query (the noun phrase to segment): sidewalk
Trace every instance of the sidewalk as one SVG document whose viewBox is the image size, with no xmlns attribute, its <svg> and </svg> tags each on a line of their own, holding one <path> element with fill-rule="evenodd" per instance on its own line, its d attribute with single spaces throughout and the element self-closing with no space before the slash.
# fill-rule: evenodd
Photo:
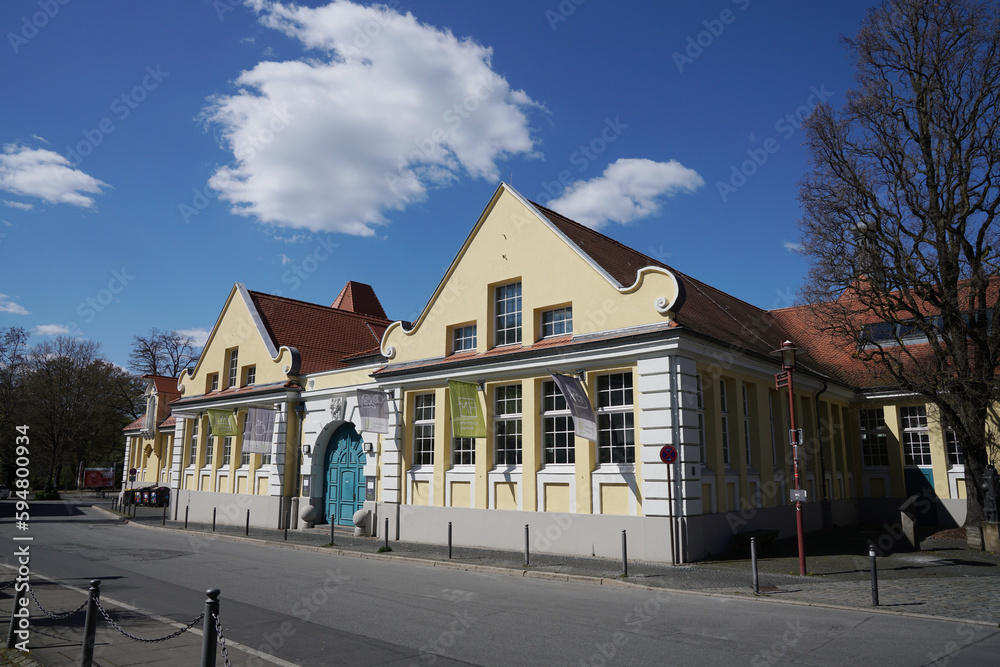
<svg viewBox="0 0 1000 667">
<path fill-rule="evenodd" d="M 191 523 L 186 531 L 205 534 L 205 538 L 272 543 L 273 547 L 324 551 L 345 556 L 410 562 L 430 566 L 603 585 L 672 590 L 791 604 L 831 606 L 894 614 L 937 618 L 993 627 L 1000 625 L 1000 554 L 967 550 L 962 540 L 925 537 L 920 551 L 892 553 L 878 558 L 880 608 L 872 608 L 867 542 L 880 540 L 885 531 L 839 530 L 806 536 L 808 576 L 799 577 L 796 540 L 781 540 L 762 549 L 758 560 L 761 594 L 753 594 L 751 566 L 748 553 L 736 553 L 715 561 L 679 566 L 629 561 L 629 578 L 623 578 L 621 560 L 530 553 L 530 565 L 525 567 L 523 551 L 454 547 L 451 560 L 444 545 L 390 541 L 391 552 L 379 553 L 385 542 L 380 538 L 354 537 L 351 530 L 336 528 L 332 547 L 329 527 L 297 530 L 283 531 L 252 528 L 247 538 L 245 526 L 216 526 Z M 162 644 L 141 644 L 116 633 L 102 617 L 98 625 L 95 664 L 120 666 L 200 664 L 201 624 Z M 12 650 L 0 651 L 0 665 L 62 665 L 78 663 L 82 638 L 83 611 L 70 627 L 44 617 L 32 601 L 31 656 Z M 183 627 L 179 622 L 153 617 L 104 599 L 108 613 L 130 633 L 144 638 L 163 637 Z M 34 577 L 34 592 L 45 608 L 54 613 L 72 611 L 86 600 L 85 590 Z M 138 517 L 126 519 L 99 502 L 92 505 L 106 516 L 130 523 L 130 530 L 185 530 L 182 522 L 162 521 L 162 510 L 138 507 Z M 228 643 L 234 664 L 245 664 L 256 651 Z M 0 593 L 0 608 L 10 610 L 10 590 Z M 8 580 L 10 569 L 2 568 L 0 579 Z"/>
<path fill-rule="evenodd" d="M 55 582 L 39 575 L 33 575 L 31 590 L 35 597 L 29 605 L 31 616 L 29 652 L 25 653 L 16 649 L 0 649 L 0 664 L 29 667 L 79 664 L 82 649 L 85 609 L 78 609 L 87 601 L 88 593 L 86 589 Z M 203 625 L 200 621 L 186 631 L 166 641 L 156 642 L 140 642 L 124 636 L 114 629 L 98 611 L 93 665 L 108 667 L 142 666 L 163 667 L 200 664 Z M 188 624 L 151 616 L 126 604 L 115 602 L 101 595 L 101 604 L 114 622 L 131 635 L 145 639 L 163 638 L 179 631 Z M 235 664 L 244 664 L 259 652 L 249 653 L 227 642 L 228 654 Z M 3 607 L 7 611 L 3 618 L 6 631 L 12 599 L 9 589 L 4 592 Z M 39 603 L 51 614 L 58 616 L 69 614 L 66 618 L 52 619 L 39 608 Z M 0 569 L 0 577 L 10 578 L 11 569 Z M 220 655 L 218 664 L 224 664 Z"/>
<path fill-rule="evenodd" d="M 331 547 L 329 526 L 288 531 L 287 543 L 283 531 L 252 528 L 247 538 L 244 525 L 223 526 L 219 523 L 214 535 L 228 539 L 246 539 L 275 543 L 290 548 L 324 549 L 348 556 L 406 560 L 438 567 L 501 572 L 515 576 L 582 581 L 605 585 L 619 585 L 751 598 L 772 601 L 873 610 L 868 542 L 887 545 L 887 530 L 875 526 L 827 531 L 806 536 L 807 577 L 800 577 L 796 541 L 793 537 L 760 548 L 758 562 L 760 595 L 753 594 L 749 548 L 713 561 L 678 566 L 633 561 L 628 564 L 629 578 L 623 578 L 621 560 L 530 553 L 530 567 L 524 567 L 524 550 L 511 551 L 454 546 L 451 560 L 447 558 L 447 546 L 389 540 L 390 554 L 377 553 L 384 544 L 383 538 L 354 537 L 351 529 L 337 527 Z M 964 539 L 948 539 L 924 529 L 919 551 L 891 551 L 900 547 L 897 539 L 877 561 L 880 606 L 874 611 L 941 618 L 1000 627 L 1000 554 L 966 549 Z M 137 518 L 128 520 L 145 528 L 184 530 L 183 521 L 169 521 L 161 528 L 162 510 L 140 507 Z M 212 532 L 212 525 L 189 523 L 188 532 Z"/>
</svg>

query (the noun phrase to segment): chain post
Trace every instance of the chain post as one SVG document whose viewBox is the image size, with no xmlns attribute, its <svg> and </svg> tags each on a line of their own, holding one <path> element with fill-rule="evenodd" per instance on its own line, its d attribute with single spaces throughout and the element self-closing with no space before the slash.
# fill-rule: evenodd
<svg viewBox="0 0 1000 667">
<path fill-rule="evenodd" d="M 80 667 L 91 667 L 93 664 L 93 660 L 96 632 L 97 612 L 97 601 L 100 595 L 100 586 L 101 582 L 98 578 L 90 581 L 91 584 L 86 612 L 82 650 L 80 661 Z"/>
<path fill-rule="evenodd" d="M 215 667 L 216 661 L 218 639 L 215 618 L 219 614 L 220 603 L 218 599 L 221 589 L 208 589 L 206 594 L 203 629 L 203 635 L 201 661 L 201 667 Z"/>
<path fill-rule="evenodd" d="M 452 522 L 448 521 L 447 540 L 447 556 L 449 560 L 452 559 Z"/>
<path fill-rule="evenodd" d="M 626 530 L 623 529 L 621 534 L 622 556 L 622 576 L 626 578 L 628 577 L 628 569 L 627 546 L 627 539 Z"/>
<path fill-rule="evenodd" d="M 530 564 L 530 558 L 529 535 L 529 524 L 525 524 L 524 528 L 525 542 L 524 553 L 525 555 L 524 564 L 527 568 Z"/>
<path fill-rule="evenodd" d="M 758 595 L 760 591 L 759 580 L 756 537 L 751 537 L 750 540 L 751 555 L 752 575 L 754 593 Z"/>
<path fill-rule="evenodd" d="M 874 606 L 879 606 L 879 600 L 877 574 L 877 566 L 876 559 L 877 557 L 874 545 L 870 544 L 869 547 L 869 554 L 871 566 L 871 582 L 872 604 Z"/>
</svg>

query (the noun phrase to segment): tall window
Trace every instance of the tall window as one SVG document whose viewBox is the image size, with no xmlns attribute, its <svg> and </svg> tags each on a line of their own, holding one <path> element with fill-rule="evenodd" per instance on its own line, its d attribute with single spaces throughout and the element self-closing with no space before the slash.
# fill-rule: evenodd
<svg viewBox="0 0 1000 667">
<path fill-rule="evenodd" d="M 255 383 L 256 367 L 253 365 L 246 368 L 246 385 L 254 385 Z"/>
<path fill-rule="evenodd" d="M 250 453 L 241 449 L 241 466 L 250 466 Z M 246 433 L 249 411 L 243 413 L 241 436 L 241 443 L 242 441 L 242 435 Z"/>
<path fill-rule="evenodd" d="M 902 433 L 904 460 L 905 465 L 918 466 L 928 466 L 932 464 L 931 457 L 928 426 L 925 406 L 909 406 L 900 409 L 903 433 Z"/>
<path fill-rule="evenodd" d="M 889 466 L 887 438 L 887 431 L 882 408 L 860 410 L 860 436 L 863 464 L 867 466 Z"/>
<path fill-rule="evenodd" d="M 726 466 L 730 465 L 730 445 L 729 430 L 727 388 L 724 380 L 720 380 L 719 386 L 720 394 L 721 430 L 721 434 L 723 462 Z"/>
<path fill-rule="evenodd" d="M 499 346 L 520 343 L 522 339 L 522 323 L 521 282 L 516 282 L 508 285 L 497 287 L 495 291 L 495 317 L 496 329 L 495 345 Z"/>
<path fill-rule="evenodd" d="M 228 382 L 227 386 L 231 388 L 236 386 L 238 381 L 238 348 L 230 350 L 229 355 L 229 367 Z"/>
<path fill-rule="evenodd" d="M 188 466 L 195 466 L 197 462 L 198 432 L 199 420 L 200 419 L 196 418 L 192 421 L 192 426 Z"/>
<path fill-rule="evenodd" d="M 571 416 L 564 397 L 554 381 L 545 381 L 542 390 L 543 436 L 546 464 L 556 464 L 575 463 L 575 435 Z"/>
<path fill-rule="evenodd" d="M 456 327 L 453 331 L 453 352 L 472 351 L 476 350 L 477 340 L 477 325 L 473 324 L 468 326 L 460 327 Z"/>
<path fill-rule="evenodd" d="M 209 466 L 213 465 L 214 453 L 214 448 L 215 440 L 210 431 L 206 438 L 205 460 L 204 465 Z"/>
<path fill-rule="evenodd" d="M 475 438 L 464 438 L 456 437 L 452 439 L 452 465 L 470 465 L 475 463 Z"/>
<path fill-rule="evenodd" d="M 223 439 L 222 466 L 229 466 L 231 462 L 232 446 L 233 440 L 233 436 L 225 436 Z"/>
<path fill-rule="evenodd" d="M 961 448 L 957 434 L 952 427 L 946 427 L 944 433 L 946 448 L 950 465 L 964 465 L 964 454 Z"/>
<path fill-rule="evenodd" d="M 520 465 L 522 461 L 522 421 L 521 417 L 522 403 L 522 397 L 521 384 L 496 387 L 495 391 L 494 416 L 495 459 L 496 465 Z"/>
<path fill-rule="evenodd" d="M 548 337 L 566 334 L 571 334 L 573 330 L 572 311 L 572 307 L 564 307 L 543 312 L 542 317 L 542 337 Z"/>
<path fill-rule="evenodd" d="M 632 372 L 623 372 L 598 377 L 598 398 L 599 463 L 614 463 L 619 464 L 634 463 L 635 459 L 633 398 Z"/>
<path fill-rule="evenodd" d="M 743 416 L 744 435 L 746 458 L 746 464 L 748 468 L 752 466 L 751 425 L 748 395 L 746 385 L 741 385 L 742 398 Z"/>
<path fill-rule="evenodd" d="M 696 375 L 696 394 L 698 441 L 701 464 L 705 465 L 707 461 L 706 456 L 706 443 L 705 426 L 704 403 L 703 381 L 701 375 Z"/>
<path fill-rule="evenodd" d="M 777 448 L 777 441 L 775 427 L 775 419 L 773 395 L 769 391 L 768 396 L 769 417 L 770 423 L 770 436 L 772 452 L 772 464 L 776 469 L 778 465 Z"/>
<path fill-rule="evenodd" d="M 413 452 L 413 465 L 432 465 L 434 461 L 434 434 L 435 394 L 422 394 L 414 397 Z"/>
</svg>

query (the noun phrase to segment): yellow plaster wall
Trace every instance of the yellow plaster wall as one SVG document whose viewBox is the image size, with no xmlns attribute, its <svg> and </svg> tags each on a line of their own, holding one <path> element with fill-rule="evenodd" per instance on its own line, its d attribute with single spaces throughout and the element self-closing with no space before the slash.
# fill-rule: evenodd
<svg viewBox="0 0 1000 667">
<path fill-rule="evenodd" d="M 273 361 L 254 323 L 250 312 L 235 286 L 212 333 L 193 372 L 182 374 L 179 382 L 183 396 L 201 395 L 206 392 L 208 377 L 218 372 L 220 389 L 226 388 L 229 366 L 228 351 L 233 348 L 239 348 L 237 357 L 240 375 L 236 386 L 242 386 L 246 366 L 256 365 L 256 385 L 288 380 L 283 368 L 291 363 L 291 353 L 285 348 L 280 349 L 277 359 Z"/>
<path fill-rule="evenodd" d="M 469 508 L 471 493 L 470 489 L 471 485 L 470 482 L 463 482 L 455 481 L 451 483 L 451 507 Z"/>
<path fill-rule="evenodd" d="M 391 347 L 396 351 L 392 362 L 438 357 L 451 353 L 449 333 L 454 325 L 477 322 L 477 351 L 481 353 L 493 347 L 492 314 L 495 287 L 518 281 L 522 283 L 522 343 L 528 345 L 539 339 L 536 312 L 565 304 L 572 303 L 575 334 L 667 321 L 653 306 L 658 298 L 673 299 L 677 288 L 670 277 L 660 272 L 645 273 L 634 290 L 622 294 L 505 189 L 486 213 L 468 246 L 450 269 L 413 330 L 407 333 L 396 323 L 386 333 L 383 349 Z"/>
<path fill-rule="evenodd" d="M 569 513 L 570 509 L 570 485 L 563 483 L 548 483 L 544 485 L 544 510 L 548 512 Z"/>
</svg>

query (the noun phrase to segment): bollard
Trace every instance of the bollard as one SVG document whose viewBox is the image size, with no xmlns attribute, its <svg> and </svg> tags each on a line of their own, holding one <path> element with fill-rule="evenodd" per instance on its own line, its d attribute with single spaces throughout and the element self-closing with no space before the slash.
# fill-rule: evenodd
<svg viewBox="0 0 1000 667">
<path fill-rule="evenodd" d="M 627 539 L 626 530 L 622 530 L 622 576 L 627 578 L 628 576 L 627 547 Z"/>
<path fill-rule="evenodd" d="M 757 550 L 756 537 L 751 537 L 750 540 L 752 574 L 754 593 L 758 595 L 760 591 L 759 582 L 757 555 Z"/>
<path fill-rule="evenodd" d="M 189 507 L 190 506 L 186 506 L 185 511 L 184 528 L 187 529 L 188 527 Z"/>
<path fill-rule="evenodd" d="M 448 560 L 452 559 L 452 522 L 448 521 L 447 545 L 448 549 L 447 554 Z"/>
<path fill-rule="evenodd" d="M 284 529 L 284 540 L 287 541 L 288 527 L 287 529 L 287 525 Z"/>
<path fill-rule="evenodd" d="M 872 606 L 879 606 L 877 574 L 876 553 L 874 545 L 870 544 L 869 547 L 869 553 L 871 565 L 871 580 L 872 602 Z"/>
<path fill-rule="evenodd" d="M 333 515 L 331 515 L 330 520 L 330 542 L 331 546 L 335 546 L 335 539 L 334 535 L 335 523 Z"/>
<path fill-rule="evenodd" d="M 389 520 L 387 516 L 385 519 L 384 543 L 385 550 L 389 550 Z"/>
<path fill-rule="evenodd" d="M 165 526 L 166 519 L 168 506 L 165 503 L 163 506 L 163 515 L 161 523 L 161 526 Z"/>
<path fill-rule="evenodd" d="M 86 612 L 82 650 L 80 661 L 80 667 L 91 667 L 93 663 L 93 659 L 95 642 L 97 617 L 97 600 L 100 594 L 99 588 L 101 582 L 98 578 L 90 581 L 89 597 Z"/>
<path fill-rule="evenodd" d="M 23 597 L 16 592 L 13 593 L 14 598 L 7 640 L 7 649 L 15 648 L 16 642 L 15 637 L 19 628 L 19 619 L 24 618 L 26 623 L 22 636 L 27 640 L 28 638 L 28 629 L 30 622 L 30 612 L 28 608 L 28 601 L 27 597 Z"/>
<path fill-rule="evenodd" d="M 246 523 L 245 536 L 249 536 L 250 516 L 250 509 L 248 509 L 247 512 Z"/>
<path fill-rule="evenodd" d="M 206 595 L 203 628 L 203 634 L 201 658 L 201 667 L 215 667 L 216 662 L 218 638 L 215 620 L 219 612 L 220 604 L 218 598 L 220 594 L 220 589 L 208 589 Z"/>
<path fill-rule="evenodd" d="M 216 528 L 216 518 L 217 508 L 213 508 L 212 530 L 212 532 L 215 532 Z"/>
<path fill-rule="evenodd" d="M 530 564 L 529 536 L 529 524 L 525 524 L 525 559 L 524 564 L 527 568 Z"/>
</svg>

